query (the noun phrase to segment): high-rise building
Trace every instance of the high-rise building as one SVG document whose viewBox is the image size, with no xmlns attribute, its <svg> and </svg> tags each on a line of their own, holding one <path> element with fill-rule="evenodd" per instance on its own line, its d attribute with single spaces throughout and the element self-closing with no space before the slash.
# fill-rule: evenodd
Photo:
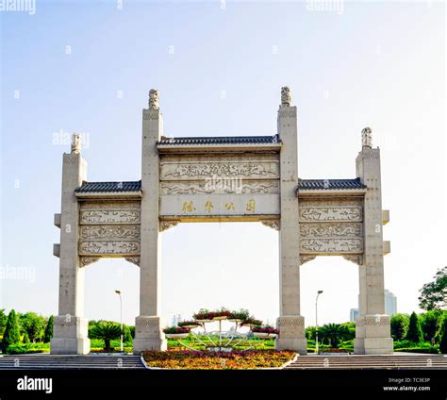
<svg viewBox="0 0 447 400">
<path fill-rule="evenodd" d="M 392 316 L 392 315 L 397 313 L 397 298 L 393 293 L 388 290 L 385 289 L 384 294 L 385 310 L 385 314 Z M 351 322 L 355 322 L 359 315 L 359 309 L 357 308 L 351 308 L 350 313 L 350 320 Z"/>
<path fill-rule="evenodd" d="M 355 322 L 357 319 L 359 314 L 359 310 L 356 308 L 351 308 L 350 311 L 350 320 L 351 322 Z"/>
<path fill-rule="evenodd" d="M 393 293 L 388 290 L 385 290 L 385 313 L 391 316 L 392 315 L 397 313 L 397 298 Z"/>
</svg>

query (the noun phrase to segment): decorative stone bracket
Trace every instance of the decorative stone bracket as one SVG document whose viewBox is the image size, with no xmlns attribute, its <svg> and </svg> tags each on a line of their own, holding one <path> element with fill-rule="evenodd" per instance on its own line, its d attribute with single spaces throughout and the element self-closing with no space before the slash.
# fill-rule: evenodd
<svg viewBox="0 0 447 400">
<path fill-rule="evenodd" d="M 280 223 L 279 219 L 275 219 L 277 220 L 265 220 L 261 221 L 262 224 L 278 231 L 280 230 Z"/>
<path fill-rule="evenodd" d="M 179 222 L 178 221 L 166 220 L 161 220 L 159 223 L 159 232 L 162 232 L 177 225 L 178 225 Z"/>
</svg>

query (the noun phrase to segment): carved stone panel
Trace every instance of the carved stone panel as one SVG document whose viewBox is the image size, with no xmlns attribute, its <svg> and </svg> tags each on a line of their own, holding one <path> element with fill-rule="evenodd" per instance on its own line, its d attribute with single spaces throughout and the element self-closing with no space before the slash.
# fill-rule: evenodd
<svg viewBox="0 0 447 400">
<path fill-rule="evenodd" d="M 106 256 L 104 255 L 113 256 L 136 255 L 140 253 L 140 241 L 105 241 L 107 242 L 99 241 L 85 241 L 87 242 L 80 241 L 79 247 L 80 255 L 99 255 Z"/>
<path fill-rule="evenodd" d="M 226 177 L 238 178 L 267 179 L 265 178 L 275 179 L 279 179 L 279 162 L 276 160 L 261 160 L 245 158 L 231 160 L 223 159 L 206 160 L 205 162 L 195 161 L 186 161 L 180 160 L 177 162 L 161 162 L 160 169 L 160 180 L 193 180 L 217 177 L 219 178 Z"/>
<path fill-rule="evenodd" d="M 80 232 L 80 236 L 81 240 L 100 240 L 102 241 L 122 239 L 125 240 L 139 240 L 140 236 L 140 225 L 85 225 L 81 227 Z"/>
<path fill-rule="evenodd" d="M 80 214 L 79 253 L 81 257 L 81 263 L 86 265 L 102 257 L 138 257 L 140 253 L 140 206 L 139 202 L 134 202 L 98 201 L 81 203 Z"/>
<path fill-rule="evenodd" d="M 362 222 L 362 208 L 358 206 L 345 206 L 339 207 L 323 206 L 320 207 L 306 207 L 300 208 L 299 217 L 301 222 L 312 222 L 319 221 L 317 222 L 338 221 L 351 221 Z"/>
<path fill-rule="evenodd" d="M 322 199 L 318 200 L 300 201 L 299 205 L 300 233 L 299 244 L 300 242 L 300 254 L 315 255 L 342 255 L 344 256 L 353 255 L 352 260 L 359 262 L 362 260 L 359 256 L 363 253 L 363 210 L 361 200 L 328 200 Z"/>
<path fill-rule="evenodd" d="M 300 225 L 300 237 L 304 239 L 334 238 L 358 238 L 362 236 L 362 230 L 363 228 L 361 223 L 352 223 L 330 222 L 325 223 L 304 223 Z"/>
<path fill-rule="evenodd" d="M 105 210 L 91 210 L 87 209 L 81 211 L 80 222 L 82 224 L 119 224 L 140 223 L 140 210 L 107 209 Z"/>
<path fill-rule="evenodd" d="M 300 253 L 312 253 L 316 254 L 329 253 L 339 254 L 346 253 L 363 253 L 363 241 L 360 239 L 306 239 L 304 240 L 300 240 Z"/>
<path fill-rule="evenodd" d="M 263 180 L 247 181 L 240 179 L 230 179 L 214 177 L 208 180 L 200 181 L 191 181 L 187 182 L 177 181 L 164 181 L 160 183 L 160 191 L 162 195 L 173 195 L 196 194 L 227 193 L 279 193 L 279 180 Z"/>
</svg>

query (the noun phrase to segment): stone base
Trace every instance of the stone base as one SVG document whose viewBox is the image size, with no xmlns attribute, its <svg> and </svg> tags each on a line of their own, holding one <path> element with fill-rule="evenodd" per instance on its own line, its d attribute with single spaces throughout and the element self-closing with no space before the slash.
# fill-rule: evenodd
<svg viewBox="0 0 447 400">
<path fill-rule="evenodd" d="M 162 332 L 161 321 L 159 317 L 155 316 L 139 316 L 136 318 L 135 331 L 135 338 L 133 342 L 133 350 L 134 354 L 139 354 L 143 351 L 163 351 L 167 350 L 167 342 L 164 333 Z"/>
<path fill-rule="evenodd" d="M 373 355 L 378 355 L 393 354 L 393 339 L 389 338 L 356 338 L 354 342 L 354 354 Z"/>
<path fill-rule="evenodd" d="M 300 316 L 282 316 L 277 319 L 277 328 L 279 329 L 280 333 L 276 341 L 276 350 L 291 350 L 297 352 L 302 355 L 307 354 L 307 341 L 305 337 L 304 322 L 304 317 Z"/>
<path fill-rule="evenodd" d="M 90 340 L 88 337 L 88 321 L 84 318 L 67 315 L 68 316 L 56 316 L 54 320 L 54 333 L 50 345 L 50 354 L 88 354 L 90 351 Z"/>
<path fill-rule="evenodd" d="M 390 316 L 383 314 L 370 314 L 368 315 L 364 315 L 359 317 L 356 323 L 356 337 L 354 343 L 354 350 L 355 354 L 393 354 L 393 341 L 390 334 Z"/>
</svg>

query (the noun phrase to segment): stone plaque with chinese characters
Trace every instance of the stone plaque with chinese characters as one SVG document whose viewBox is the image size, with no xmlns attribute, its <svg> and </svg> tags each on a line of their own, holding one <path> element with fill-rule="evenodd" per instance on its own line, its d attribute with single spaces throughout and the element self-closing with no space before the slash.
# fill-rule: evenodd
<svg viewBox="0 0 447 400">
<path fill-rule="evenodd" d="M 160 218 L 176 218 L 181 221 L 208 220 L 222 218 L 249 220 L 260 219 L 264 216 L 276 216 L 280 214 L 279 197 L 279 163 L 277 154 L 245 154 L 244 156 L 238 155 L 223 156 L 216 155 L 190 156 L 186 155 L 178 156 L 162 156 L 160 164 Z"/>
</svg>

